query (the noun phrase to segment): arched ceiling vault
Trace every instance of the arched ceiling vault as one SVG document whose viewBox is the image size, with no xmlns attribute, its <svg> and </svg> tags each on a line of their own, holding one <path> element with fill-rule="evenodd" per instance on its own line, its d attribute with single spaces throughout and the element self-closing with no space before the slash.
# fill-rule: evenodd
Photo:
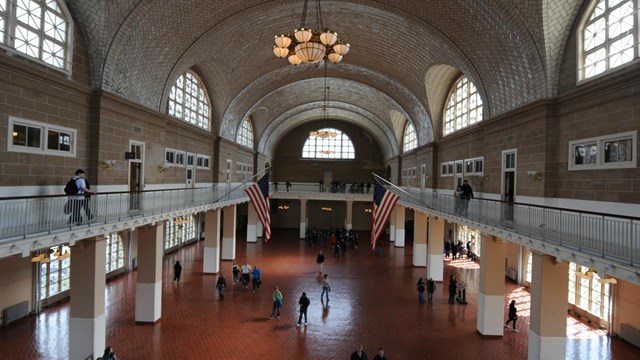
<svg viewBox="0 0 640 360">
<path fill-rule="evenodd" d="M 351 99 L 339 99 L 355 108 L 368 110 L 379 120 L 387 123 L 390 109 L 406 115 L 418 130 L 420 146 L 434 140 L 434 126 L 430 117 L 442 110 L 442 90 L 430 90 L 425 82 L 427 71 L 436 65 L 445 65 L 467 75 L 475 84 L 484 100 L 486 117 L 492 117 L 553 93 L 563 46 L 581 1 L 575 0 L 437 0 L 322 0 L 323 22 L 353 46 L 343 63 L 329 69 L 330 77 L 348 80 L 349 87 L 358 84 L 356 95 Z M 94 85 L 159 111 L 165 111 L 168 91 L 177 77 L 187 69 L 195 69 L 205 82 L 212 100 L 214 133 L 231 138 L 240 120 L 249 114 L 265 122 L 263 128 L 289 110 L 314 101 L 304 96 L 297 102 L 298 94 L 320 77 L 318 69 L 308 66 L 292 67 L 285 60 L 275 58 L 271 50 L 273 35 L 298 28 L 302 9 L 302 0 L 245 0 L 241 1 L 185 0 L 180 2 L 161 0 L 120 0 L 115 3 L 97 0 L 67 0 L 88 44 Z M 381 93 L 393 100 L 385 109 L 373 102 L 379 98 Z M 382 146 L 395 155 L 394 143 Z M 263 134 L 269 137 L 284 131 L 271 131 Z M 307 19 L 315 19 L 312 7 Z M 288 97 L 278 99 L 272 92 Z M 279 119 L 278 124 L 290 124 Z"/>
</svg>

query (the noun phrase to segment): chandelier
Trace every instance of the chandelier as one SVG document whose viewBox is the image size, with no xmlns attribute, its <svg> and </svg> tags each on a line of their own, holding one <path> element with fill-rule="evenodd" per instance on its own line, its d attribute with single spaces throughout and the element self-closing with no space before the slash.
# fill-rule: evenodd
<svg viewBox="0 0 640 360">
<path fill-rule="evenodd" d="M 331 137 L 337 137 L 337 132 L 328 130 L 328 110 L 329 88 L 327 85 L 327 65 L 325 62 L 324 67 L 324 95 L 322 111 L 322 117 L 321 128 L 317 130 L 310 131 L 309 135 L 312 137 L 316 137 L 325 139 Z M 325 151 L 331 151 L 329 150 L 322 150 Z"/>
<path fill-rule="evenodd" d="M 283 58 L 287 57 L 291 64 L 296 65 L 303 63 L 316 63 L 326 58 L 333 63 L 339 63 L 350 49 L 350 45 L 339 40 L 337 33 L 323 27 L 320 0 L 316 0 L 316 25 L 318 30 L 311 29 L 306 27 L 306 20 L 308 0 L 304 0 L 302 19 L 300 28 L 294 30 L 293 35 L 276 35 L 273 50 L 274 54 L 279 58 Z"/>
</svg>

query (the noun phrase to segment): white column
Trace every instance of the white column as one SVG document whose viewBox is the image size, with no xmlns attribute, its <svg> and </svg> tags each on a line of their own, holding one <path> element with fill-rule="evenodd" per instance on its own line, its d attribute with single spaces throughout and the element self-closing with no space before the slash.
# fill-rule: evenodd
<svg viewBox="0 0 640 360">
<path fill-rule="evenodd" d="M 256 237 L 258 238 L 262 238 L 264 233 L 264 229 L 262 223 L 258 220 L 257 224 L 256 225 Z"/>
<path fill-rule="evenodd" d="M 220 229 L 221 213 L 219 209 L 214 210 L 210 210 L 205 213 L 205 237 L 204 242 L 203 265 L 203 273 L 207 274 L 216 273 L 219 271 L 220 261 Z"/>
<path fill-rule="evenodd" d="M 105 266 L 106 244 L 104 237 L 97 237 L 76 242 L 72 249 L 72 256 L 70 280 L 71 292 L 69 334 L 69 359 L 77 359 L 96 358 L 102 354 L 106 345 L 105 293 Z"/>
<path fill-rule="evenodd" d="M 390 242 L 395 242 L 396 236 L 396 215 L 397 207 L 394 207 L 393 211 L 392 212 L 389 217 L 390 228 Z"/>
<path fill-rule="evenodd" d="M 506 254 L 506 247 L 503 239 L 488 235 L 482 235 L 481 240 L 482 256 L 480 262 L 480 275 L 478 301 L 477 332 L 484 335 L 502 336 L 504 330 L 505 284 L 505 270 L 504 266 Z"/>
<path fill-rule="evenodd" d="M 428 219 L 426 214 L 418 211 L 414 211 L 414 228 L 413 251 L 413 267 L 426 267 L 427 255 L 427 239 Z"/>
<path fill-rule="evenodd" d="M 257 213 L 253 204 L 253 203 L 249 202 L 248 207 L 248 212 L 247 235 L 247 239 L 246 239 L 248 243 L 257 243 L 257 227 L 262 225 L 258 218 Z"/>
<path fill-rule="evenodd" d="M 428 255 L 427 266 L 428 266 L 427 275 L 435 281 L 443 281 L 444 273 L 444 261 L 443 250 L 444 242 L 445 220 L 430 215 L 429 220 Z"/>
<path fill-rule="evenodd" d="M 350 231 L 353 227 L 353 201 L 346 201 L 346 215 L 345 228 Z"/>
<path fill-rule="evenodd" d="M 397 247 L 405 247 L 405 207 L 400 205 L 396 205 L 395 212 L 396 215 L 395 220 L 396 218 L 395 245 Z"/>
<path fill-rule="evenodd" d="M 568 262 L 557 262 L 555 257 L 533 252 L 532 261 L 531 301 L 530 322 L 528 336 L 528 359 L 565 359 L 566 351 L 566 336 L 568 289 Z"/>
<path fill-rule="evenodd" d="M 306 234 L 306 220 L 307 204 L 307 200 L 305 199 L 300 199 L 300 223 L 299 238 L 305 238 Z"/>
<path fill-rule="evenodd" d="M 236 233 L 235 229 L 236 219 L 236 206 L 232 205 L 223 208 L 223 218 L 222 241 L 222 260 L 232 260 L 235 258 L 236 250 Z"/>
<path fill-rule="evenodd" d="M 138 233 L 138 262 L 135 307 L 135 322 L 154 323 L 159 320 L 161 316 L 162 294 L 162 268 L 163 246 L 163 224 L 142 227 L 137 229 Z"/>
</svg>

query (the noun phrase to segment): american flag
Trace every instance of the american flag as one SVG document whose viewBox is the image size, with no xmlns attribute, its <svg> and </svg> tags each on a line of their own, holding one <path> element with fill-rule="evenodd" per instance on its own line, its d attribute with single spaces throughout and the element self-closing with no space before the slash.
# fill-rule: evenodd
<svg viewBox="0 0 640 360">
<path fill-rule="evenodd" d="M 371 239 L 372 248 L 375 249 L 377 240 L 383 229 L 399 198 L 399 196 L 388 190 L 379 183 L 378 179 L 375 179 L 374 188 L 374 194 Z"/>
<path fill-rule="evenodd" d="M 269 177 L 267 172 L 254 184 L 245 190 L 249 197 L 263 226 L 265 235 L 265 242 L 269 240 L 271 236 L 270 229 L 270 208 L 269 185 Z"/>
</svg>

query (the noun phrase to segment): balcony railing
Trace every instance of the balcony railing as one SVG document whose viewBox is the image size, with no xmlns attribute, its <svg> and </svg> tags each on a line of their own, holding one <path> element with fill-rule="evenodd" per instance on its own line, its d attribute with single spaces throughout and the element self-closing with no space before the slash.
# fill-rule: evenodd
<svg viewBox="0 0 640 360">
<path fill-rule="evenodd" d="M 640 266 L 640 218 L 629 216 L 619 216 L 601 213 L 494 200 L 473 198 L 469 203 L 465 212 L 464 200 L 450 195 L 445 195 L 434 192 L 421 192 L 417 190 L 402 191 L 398 189 L 391 188 L 400 198 L 401 203 L 410 204 L 414 207 L 466 218 L 471 221 L 487 225 L 542 241 L 547 244 L 555 245 L 611 260 L 630 266 Z"/>
</svg>

